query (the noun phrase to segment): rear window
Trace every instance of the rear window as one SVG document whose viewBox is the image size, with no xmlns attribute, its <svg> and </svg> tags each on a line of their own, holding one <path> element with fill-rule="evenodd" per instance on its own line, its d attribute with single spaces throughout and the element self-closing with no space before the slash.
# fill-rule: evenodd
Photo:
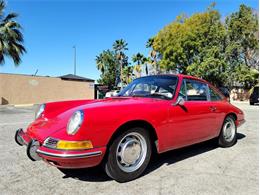
<svg viewBox="0 0 260 195">
<path fill-rule="evenodd" d="M 214 89 L 210 87 L 209 89 L 210 95 L 211 102 L 212 101 L 217 101 L 222 100 L 222 98 Z"/>
</svg>

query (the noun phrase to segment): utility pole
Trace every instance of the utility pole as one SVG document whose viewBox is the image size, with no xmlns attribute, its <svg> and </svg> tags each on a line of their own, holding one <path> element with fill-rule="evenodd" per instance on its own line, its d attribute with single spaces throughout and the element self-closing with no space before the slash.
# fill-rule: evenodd
<svg viewBox="0 0 260 195">
<path fill-rule="evenodd" d="M 37 69 L 34 75 L 35 77 L 38 72 L 38 69 Z"/>
<path fill-rule="evenodd" d="M 73 46 L 74 50 L 74 75 L 76 75 L 76 46 Z"/>
</svg>

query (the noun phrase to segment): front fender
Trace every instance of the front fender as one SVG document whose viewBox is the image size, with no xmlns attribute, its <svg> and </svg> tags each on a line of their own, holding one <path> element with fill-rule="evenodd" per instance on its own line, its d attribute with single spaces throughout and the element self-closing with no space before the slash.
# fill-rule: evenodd
<svg viewBox="0 0 260 195">
<path fill-rule="evenodd" d="M 136 106 L 130 105 L 108 107 L 104 107 L 88 109 L 84 110 L 85 118 L 83 123 L 81 127 L 78 132 L 74 135 L 69 135 L 66 133 L 66 129 L 62 129 L 50 136 L 55 138 L 69 140 L 71 141 L 76 140 L 91 140 L 94 147 L 102 147 L 106 146 L 109 142 L 113 135 L 121 126 L 130 121 L 145 121 L 153 126 L 156 131 L 157 136 L 159 140 L 163 139 L 164 134 L 163 129 L 167 125 L 168 115 L 168 110 L 167 105 L 170 103 L 167 101 L 154 102 L 151 104 L 141 104 Z"/>
</svg>

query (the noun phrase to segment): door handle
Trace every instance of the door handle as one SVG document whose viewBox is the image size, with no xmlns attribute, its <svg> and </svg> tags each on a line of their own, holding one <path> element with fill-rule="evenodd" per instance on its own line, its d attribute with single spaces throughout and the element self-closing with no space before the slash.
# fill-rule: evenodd
<svg viewBox="0 0 260 195">
<path fill-rule="evenodd" d="M 210 110 L 214 112 L 214 110 L 215 112 L 217 108 L 214 106 L 210 106 Z"/>
</svg>

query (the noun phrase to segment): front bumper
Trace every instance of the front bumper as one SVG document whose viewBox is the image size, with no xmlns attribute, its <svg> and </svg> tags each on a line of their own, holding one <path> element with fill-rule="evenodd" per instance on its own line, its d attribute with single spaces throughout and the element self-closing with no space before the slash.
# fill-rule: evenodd
<svg viewBox="0 0 260 195">
<path fill-rule="evenodd" d="M 100 164 L 104 156 L 106 149 L 106 147 L 96 148 L 84 150 L 60 150 L 56 149 L 48 148 L 39 143 L 38 141 L 31 138 L 21 129 L 17 129 L 15 136 L 15 140 L 17 144 L 22 145 L 26 145 L 27 147 L 27 154 L 30 159 L 34 161 L 37 160 L 41 159 L 51 165 L 62 168 L 83 168 L 92 167 L 97 165 Z M 31 147 L 33 146 L 34 148 Z"/>
<path fill-rule="evenodd" d="M 31 140 L 31 138 L 25 133 L 24 132 L 22 128 L 21 128 L 17 130 L 16 131 L 15 136 L 15 140 L 17 144 L 21 146 L 24 145 L 28 145 Z"/>
<path fill-rule="evenodd" d="M 82 152 L 78 154 L 72 154 L 62 153 L 58 153 L 48 152 L 41 149 L 39 149 L 38 148 L 37 153 L 40 155 L 52 157 L 57 158 L 67 159 L 82 158 L 92 157 L 101 155 L 102 153 L 101 151 L 89 152 L 82 153 Z"/>
<path fill-rule="evenodd" d="M 38 155 L 46 162 L 51 165 L 62 168 L 83 168 L 92 167 L 97 165 L 100 164 L 104 156 L 106 149 L 105 147 L 78 151 L 72 151 L 56 150 L 41 146 L 37 151 Z"/>
</svg>

